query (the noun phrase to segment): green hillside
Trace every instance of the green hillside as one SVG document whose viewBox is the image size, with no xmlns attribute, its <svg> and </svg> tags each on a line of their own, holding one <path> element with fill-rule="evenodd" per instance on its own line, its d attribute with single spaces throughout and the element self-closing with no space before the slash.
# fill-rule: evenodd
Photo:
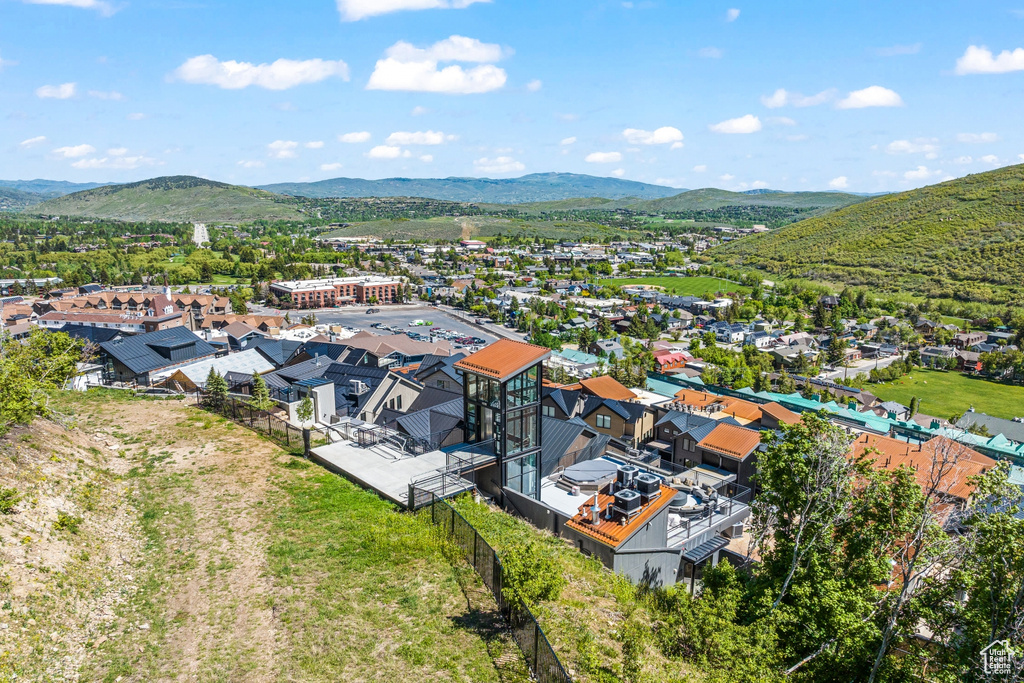
<svg viewBox="0 0 1024 683">
<path fill-rule="evenodd" d="M 978 174 L 903 193 L 873 198 L 822 216 L 805 220 L 769 233 L 744 238 L 720 247 L 711 254 L 717 261 L 736 266 L 755 266 L 778 276 L 796 276 L 849 284 L 866 284 L 882 291 L 906 291 L 933 298 L 951 299 L 963 302 L 1020 303 L 1024 298 L 1024 164 Z"/>
<path fill-rule="evenodd" d="M 671 197 L 646 201 L 629 203 L 628 207 L 653 213 L 717 209 L 729 206 L 761 206 L 806 209 L 831 209 L 845 206 L 864 201 L 864 197 L 850 194 L 834 192 L 776 192 L 751 194 L 732 192 L 711 188 L 683 192 Z"/>
<path fill-rule="evenodd" d="M 242 221 L 260 219 L 300 219 L 304 216 L 297 208 L 293 200 L 264 191 L 187 176 L 176 176 L 151 179 L 134 183 L 101 187 L 68 195 L 47 201 L 26 210 L 34 214 L 77 216 L 139 221 L 146 220 L 175 221 Z"/>
<path fill-rule="evenodd" d="M 48 198 L 36 193 L 23 191 L 6 187 L 0 186 L 0 211 L 19 211 L 39 203 Z"/>
<path fill-rule="evenodd" d="M 554 201 L 576 198 L 603 197 L 613 199 L 632 197 L 651 199 L 669 196 L 679 191 L 673 188 L 614 178 L 605 178 L 579 174 L 561 173 L 538 173 L 510 179 L 468 178 L 455 177 L 440 179 L 391 178 L 376 180 L 353 178 L 339 178 L 309 183 L 285 183 L 261 186 L 264 190 L 295 196 L 316 198 L 333 197 L 422 197 L 447 201 L 501 204 Z"/>
</svg>

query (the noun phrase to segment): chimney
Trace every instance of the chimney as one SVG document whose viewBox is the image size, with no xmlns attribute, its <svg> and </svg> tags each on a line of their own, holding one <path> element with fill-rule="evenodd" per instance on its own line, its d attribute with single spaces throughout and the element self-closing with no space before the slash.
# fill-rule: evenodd
<svg viewBox="0 0 1024 683">
<path fill-rule="evenodd" d="M 594 525 L 598 525 L 600 522 L 600 514 L 601 510 L 598 499 L 598 494 L 599 493 L 595 492 L 594 497 L 594 501 L 591 507 L 591 520 Z"/>
</svg>

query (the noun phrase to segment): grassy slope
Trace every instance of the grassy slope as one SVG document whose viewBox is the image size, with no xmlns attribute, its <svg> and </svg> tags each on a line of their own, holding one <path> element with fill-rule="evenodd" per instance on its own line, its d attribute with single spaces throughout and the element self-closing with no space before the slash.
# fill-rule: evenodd
<svg viewBox="0 0 1024 683">
<path fill-rule="evenodd" d="M 300 219 L 304 216 L 290 203 L 278 201 L 279 197 L 269 192 L 188 177 L 156 178 L 132 184 L 102 187 L 50 200 L 30 208 L 33 213 L 82 216 L 128 220 L 207 221 L 241 221 L 259 219 Z"/>
<path fill-rule="evenodd" d="M 964 412 L 973 406 L 976 411 L 1008 419 L 1024 416 L 1024 387 L 993 382 L 952 372 L 946 372 L 918 369 L 908 376 L 890 383 L 868 386 L 867 390 L 884 400 L 893 400 L 908 406 L 912 397 L 916 396 L 921 399 L 920 413 L 948 419 L 952 415 Z"/>
<path fill-rule="evenodd" d="M 326 233 L 331 237 L 371 236 L 401 240 L 434 240 L 457 241 L 468 237 L 481 238 L 512 234 L 551 239 L 599 239 L 605 237 L 616 237 L 624 233 L 607 227 L 591 223 L 559 223 L 529 220 L 525 221 L 483 216 L 473 216 L 460 218 L 441 217 L 423 220 L 389 220 L 358 223 Z"/>
<path fill-rule="evenodd" d="M 654 213 L 669 211 L 681 211 L 701 209 L 713 209 L 729 206 L 760 206 L 806 208 L 834 208 L 846 206 L 863 201 L 863 197 L 843 193 L 821 192 L 813 192 L 749 194 L 731 192 L 710 188 L 685 192 L 668 198 L 629 203 L 629 207 Z"/>
<path fill-rule="evenodd" d="M 521 656 L 497 624 L 494 604 L 474 573 L 424 519 L 405 514 L 375 496 L 284 451 L 242 427 L 174 401 L 133 400 L 113 391 L 61 397 L 61 410 L 77 414 L 80 427 L 70 432 L 43 421 L 0 445 L 2 480 L 27 494 L 17 516 L 0 518 L 3 557 L 27 558 L 28 564 L 0 569 L 0 623 L 0 680 L 49 680 L 64 677 L 75 680 L 336 681 L 444 680 L 448 681 L 529 680 Z M 83 518 L 78 534 L 50 530 L 58 508 Z"/>
<path fill-rule="evenodd" d="M 603 279 L 600 284 L 620 286 L 638 284 L 662 286 L 669 292 L 681 295 L 692 295 L 697 296 L 712 295 L 717 292 L 750 292 L 749 288 L 729 281 L 710 277 L 653 277 Z"/>
<path fill-rule="evenodd" d="M 42 202 L 46 197 L 38 194 L 5 187 L 0 187 L 0 211 L 19 211 Z"/>
<path fill-rule="evenodd" d="M 1020 302 L 1024 297 L 1024 224 L 1020 208 L 1024 202 L 1024 164 L 979 174 L 904 193 L 879 197 L 765 234 L 744 238 L 720 247 L 711 253 L 716 259 L 730 264 L 762 267 L 772 273 L 798 275 L 853 284 L 867 284 L 880 289 L 909 291 L 931 297 L 952 298 L 963 301 Z"/>
</svg>

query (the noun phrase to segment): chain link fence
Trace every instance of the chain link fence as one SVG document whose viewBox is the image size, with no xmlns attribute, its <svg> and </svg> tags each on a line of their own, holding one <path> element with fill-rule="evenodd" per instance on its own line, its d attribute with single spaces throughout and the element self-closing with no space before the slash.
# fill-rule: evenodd
<svg viewBox="0 0 1024 683">
<path fill-rule="evenodd" d="M 431 502 L 424 506 L 424 515 L 428 507 L 432 523 L 446 532 L 463 552 L 464 557 L 474 568 L 493 595 L 501 612 L 508 621 L 512 633 L 538 683 L 572 683 L 572 679 L 561 663 L 536 619 L 527 607 L 510 603 L 503 594 L 503 573 L 501 561 L 497 554 L 476 529 L 445 500 L 431 495 Z"/>
</svg>

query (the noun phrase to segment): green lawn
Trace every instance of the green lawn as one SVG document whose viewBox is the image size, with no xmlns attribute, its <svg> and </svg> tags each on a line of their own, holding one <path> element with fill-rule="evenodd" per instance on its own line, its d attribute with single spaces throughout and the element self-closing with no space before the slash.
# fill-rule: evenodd
<svg viewBox="0 0 1024 683">
<path fill-rule="evenodd" d="M 976 411 L 1007 419 L 1024 415 L 1024 387 L 997 383 L 952 372 L 944 372 L 919 369 L 907 376 L 891 383 L 868 386 L 868 390 L 883 400 L 893 400 L 908 406 L 913 395 L 921 399 L 920 412 L 942 418 L 963 412 L 973 406 Z"/>
<path fill-rule="evenodd" d="M 609 279 L 602 280 L 600 284 L 621 286 L 636 284 L 654 285 L 666 288 L 668 292 L 680 295 L 693 295 L 698 296 L 711 295 L 719 291 L 748 293 L 750 288 L 729 281 L 711 277 L 656 277 Z"/>
</svg>

